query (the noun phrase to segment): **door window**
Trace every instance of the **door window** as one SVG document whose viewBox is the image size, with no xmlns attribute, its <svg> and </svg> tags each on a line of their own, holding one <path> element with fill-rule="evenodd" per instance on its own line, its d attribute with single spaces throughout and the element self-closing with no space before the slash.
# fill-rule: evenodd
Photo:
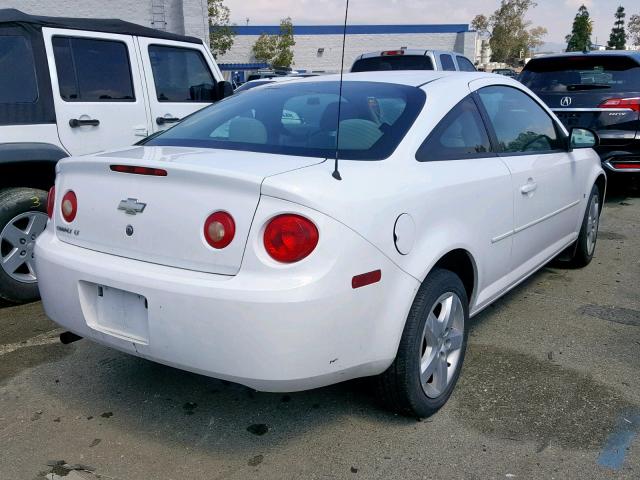
<svg viewBox="0 0 640 480">
<path fill-rule="evenodd" d="M 464 159 L 478 157 L 487 157 L 491 149 L 488 135 L 479 112 L 474 101 L 471 97 L 467 97 L 454 107 L 435 128 L 418 150 L 415 158 L 419 161 L 430 161 Z"/>
<path fill-rule="evenodd" d="M 526 94 L 515 88 L 499 86 L 491 86 L 478 90 L 479 96 L 495 132 L 500 150 L 504 152 L 517 153 L 534 153 L 558 151 L 565 148 L 565 141 L 560 135 L 553 120 L 542 107 Z"/>
<path fill-rule="evenodd" d="M 0 73 L 0 103 L 32 103 L 36 101 L 38 96 L 37 84 L 34 63 L 34 59 L 30 44 L 25 37 L 17 35 L 8 35 L 6 36 L 0 36 Z"/>
<path fill-rule="evenodd" d="M 452 56 L 447 54 L 441 54 L 440 56 L 440 60 L 442 67 L 443 71 L 454 71 L 456 70 L 454 62 Z"/>
<path fill-rule="evenodd" d="M 460 71 L 464 71 L 475 72 L 476 70 L 475 66 L 472 64 L 470 60 L 463 56 L 457 56 L 457 60 Z"/>
<path fill-rule="evenodd" d="M 126 44 L 118 41 L 71 37 L 55 36 L 52 40 L 60 93 L 63 100 L 70 102 L 100 102 L 131 101 L 135 100 L 128 50 Z"/>
<path fill-rule="evenodd" d="M 217 98 L 215 90 L 216 83 L 210 70 L 201 52 L 193 49 L 155 45 L 151 45 L 148 50 L 156 89 L 157 100 L 161 102 L 214 102 Z"/>
</svg>

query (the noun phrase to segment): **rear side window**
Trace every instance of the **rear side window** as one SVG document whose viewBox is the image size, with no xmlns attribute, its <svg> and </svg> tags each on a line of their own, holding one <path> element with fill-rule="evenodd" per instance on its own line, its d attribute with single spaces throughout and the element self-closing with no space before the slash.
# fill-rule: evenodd
<svg viewBox="0 0 640 480">
<path fill-rule="evenodd" d="M 478 157 L 486 157 L 491 149 L 489 138 L 480 114 L 474 101 L 471 97 L 466 97 L 451 110 L 435 128 L 416 153 L 416 159 L 421 162 L 430 161 L 464 159 Z"/>
<path fill-rule="evenodd" d="M 476 71 L 476 67 L 472 64 L 470 60 L 465 57 L 461 56 L 457 56 L 457 60 L 460 71 L 465 71 L 472 72 Z"/>
<path fill-rule="evenodd" d="M 564 139 L 559 135 L 554 122 L 544 109 L 530 97 L 516 88 L 498 86 L 484 87 L 478 91 L 480 98 L 495 132 L 501 151 L 512 153 L 542 153 L 565 149 Z"/>
<path fill-rule="evenodd" d="M 572 56 L 543 59 L 535 59 L 529 62 L 521 74 L 520 81 L 528 87 L 537 92 L 557 92 L 561 93 L 579 91 L 624 92 L 640 92 L 640 65 L 630 57 L 623 55 L 590 55 Z"/>
<path fill-rule="evenodd" d="M 0 103 L 32 103 L 36 101 L 38 96 L 37 83 L 33 55 L 30 43 L 25 37 L 17 35 L 7 35 L 5 36 L 0 36 Z"/>
<path fill-rule="evenodd" d="M 354 64 L 351 71 L 354 72 L 377 71 L 400 70 L 433 70 L 433 64 L 430 57 L 422 55 L 389 55 L 377 57 L 365 58 L 357 60 Z"/>
<path fill-rule="evenodd" d="M 216 100 L 215 81 L 209 68 L 201 52 L 197 50 L 185 48 L 151 45 L 148 50 L 151 63 L 158 102 L 212 102 Z"/>
<path fill-rule="evenodd" d="M 442 67 L 443 71 L 455 71 L 456 69 L 453 60 L 452 56 L 447 54 L 441 54 L 440 56 L 440 60 Z"/>
<path fill-rule="evenodd" d="M 64 101 L 95 102 L 135 101 L 128 50 L 124 42 L 84 38 L 55 36 L 52 40 L 60 93 Z"/>
</svg>

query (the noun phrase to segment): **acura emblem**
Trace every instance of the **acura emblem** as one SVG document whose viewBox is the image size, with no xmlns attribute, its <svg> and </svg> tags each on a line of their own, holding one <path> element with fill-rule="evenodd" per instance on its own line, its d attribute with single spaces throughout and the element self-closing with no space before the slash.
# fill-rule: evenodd
<svg viewBox="0 0 640 480">
<path fill-rule="evenodd" d="M 562 98 L 560 102 L 561 106 L 566 107 L 570 106 L 572 102 L 572 98 L 567 96 L 566 96 Z"/>
<path fill-rule="evenodd" d="M 129 215 L 135 215 L 144 211 L 146 204 L 141 202 L 134 198 L 129 198 L 125 200 L 121 200 L 119 204 L 118 209 L 123 211 Z"/>
</svg>

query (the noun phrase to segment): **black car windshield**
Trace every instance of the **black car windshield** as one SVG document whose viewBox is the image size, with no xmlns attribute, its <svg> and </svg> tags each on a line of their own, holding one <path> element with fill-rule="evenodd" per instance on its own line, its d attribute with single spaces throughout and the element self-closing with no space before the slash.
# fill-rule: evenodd
<svg viewBox="0 0 640 480">
<path fill-rule="evenodd" d="M 339 92 L 339 82 L 331 81 L 311 82 L 304 81 L 280 84 L 276 83 L 235 95 L 193 114 L 177 125 L 144 143 L 149 146 L 187 146 L 329 158 L 335 156 Z M 389 83 L 345 81 L 343 86 L 340 119 L 340 158 L 358 160 L 381 160 L 391 155 L 410 128 L 425 102 L 425 93 L 419 88 Z"/>
<path fill-rule="evenodd" d="M 433 65 L 430 57 L 423 55 L 386 55 L 386 56 L 363 58 L 356 61 L 352 67 L 351 72 L 381 71 L 396 70 L 433 70 Z"/>
<path fill-rule="evenodd" d="M 522 83 L 536 92 L 553 93 L 562 93 L 580 91 L 605 90 L 609 92 L 640 92 L 640 65 L 627 55 L 606 55 L 588 54 L 574 57 L 570 56 L 550 58 L 542 58 L 531 60 L 524 69 L 520 77 Z"/>
</svg>

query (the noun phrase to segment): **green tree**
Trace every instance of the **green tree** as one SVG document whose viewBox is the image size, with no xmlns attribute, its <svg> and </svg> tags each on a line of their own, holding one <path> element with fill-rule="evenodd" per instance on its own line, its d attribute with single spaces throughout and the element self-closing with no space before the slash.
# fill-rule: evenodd
<svg viewBox="0 0 640 480">
<path fill-rule="evenodd" d="M 295 43 L 292 20 L 288 17 L 280 21 L 280 32 L 276 35 L 271 35 L 261 34 L 252 49 L 254 57 L 258 60 L 265 62 L 275 67 L 291 67 L 294 58 L 293 47 Z"/>
<path fill-rule="evenodd" d="M 234 42 L 235 32 L 232 26 L 230 26 L 230 9 L 223 4 L 223 0 L 207 0 L 208 8 L 208 15 L 210 31 L 210 48 L 215 58 L 216 57 L 223 55 L 231 48 Z"/>
<path fill-rule="evenodd" d="M 516 64 L 517 60 L 529 54 L 531 50 L 539 46 L 543 43 L 542 39 L 548 31 L 542 27 L 536 27 L 530 30 L 531 22 L 524 19 L 529 9 L 538 5 L 532 0 L 501 0 L 500 6 L 488 19 L 483 15 L 477 15 L 471 22 L 472 27 L 482 33 L 490 34 L 490 45 L 492 52 L 492 61 Z"/>
<path fill-rule="evenodd" d="M 626 48 L 626 38 L 625 23 L 624 19 L 626 15 L 623 7 L 619 6 L 615 14 L 615 19 L 614 26 L 611 32 L 607 47 L 608 49 L 623 50 Z"/>
<path fill-rule="evenodd" d="M 640 15 L 636 14 L 630 17 L 628 24 L 628 30 L 630 39 L 633 45 L 640 46 Z"/>
<path fill-rule="evenodd" d="M 567 45 L 566 52 L 583 51 L 589 51 L 592 43 L 591 36 L 593 29 L 593 24 L 586 6 L 582 5 L 579 9 L 574 19 L 571 34 L 566 36 Z"/>
</svg>

